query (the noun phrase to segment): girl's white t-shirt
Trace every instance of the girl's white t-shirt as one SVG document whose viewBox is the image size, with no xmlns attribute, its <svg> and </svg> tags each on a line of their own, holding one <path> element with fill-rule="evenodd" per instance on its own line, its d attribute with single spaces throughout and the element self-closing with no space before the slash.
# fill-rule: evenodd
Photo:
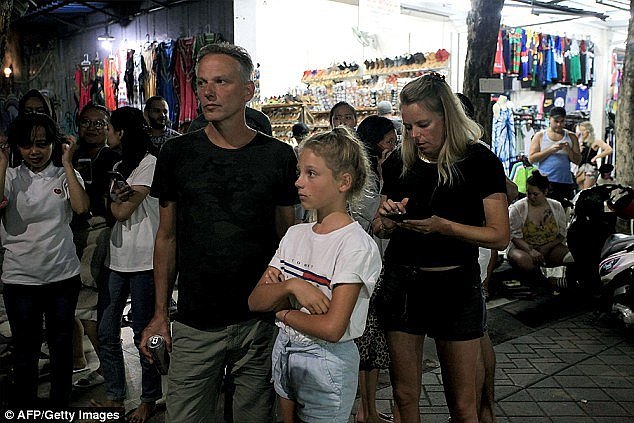
<svg viewBox="0 0 634 423">
<path fill-rule="evenodd" d="M 117 221 L 112 229 L 109 250 L 108 268 L 115 271 L 124 272 L 135 272 L 153 270 L 153 260 L 154 242 L 159 222 L 159 203 L 158 199 L 148 194 L 128 219 L 124 221 Z M 148 153 L 125 181 L 131 186 L 144 186 L 151 187 L 156 163 L 156 157 Z"/>
<path fill-rule="evenodd" d="M 285 280 L 295 277 L 305 280 L 323 292 L 328 298 L 332 298 L 332 290 L 336 284 L 347 283 L 359 283 L 363 285 L 352 313 L 348 327 L 339 342 L 344 342 L 360 337 L 364 332 L 370 299 L 381 270 L 382 263 L 377 244 L 356 221 L 327 234 L 318 234 L 313 231 L 313 223 L 298 224 L 290 227 L 280 243 L 278 250 L 271 261 L 270 266 L 280 269 L 283 273 Z M 318 340 L 278 321 L 277 325 L 288 333 L 291 339 L 301 342 L 314 342 Z M 303 308 L 291 298 L 293 308 L 309 313 L 307 309 Z"/>
</svg>

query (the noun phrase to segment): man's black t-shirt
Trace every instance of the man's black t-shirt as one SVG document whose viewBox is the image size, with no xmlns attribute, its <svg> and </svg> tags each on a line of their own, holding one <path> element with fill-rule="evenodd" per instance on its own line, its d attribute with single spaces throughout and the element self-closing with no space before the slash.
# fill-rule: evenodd
<svg viewBox="0 0 634 423">
<path fill-rule="evenodd" d="M 400 201 L 404 198 L 409 198 L 406 208 L 409 219 L 423 219 L 435 215 L 463 224 L 475 226 L 484 226 L 485 218 L 482 200 L 494 193 L 504 193 L 506 189 L 504 172 L 500 160 L 485 147 L 479 144 L 469 145 L 465 158 L 457 163 L 458 177 L 453 186 L 438 186 L 438 173 L 436 164 L 423 162 L 419 158 L 406 175 L 402 178 L 402 159 L 398 151 L 390 155 L 382 166 L 384 183 L 382 193 L 394 201 Z M 478 250 L 476 246 L 446 235 L 434 234 L 423 234 L 403 229 L 397 227 L 392 235 L 385 254 L 385 263 L 413 265 L 423 267 L 432 267 L 473 264 L 478 257 Z"/>
<path fill-rule="evenodd" d="M 297 161 L 291 146 L 259 132 L 250 143 L 240 149 L 222 149 L 209 140 L 203 129 L 167 141 L 163 146 L 157 162 L 151 194 L 160 200 L 176 202 L 177 218 L 177 267 L 179 280 L 178 321 L 199 329 L 219 327 L 256 317 L 248 309 L 248 296 L 266 268 L 278 245 L 275 222 L 275 206 L 291 206 L 299 202 L 295 186 Z"/>
</svg>

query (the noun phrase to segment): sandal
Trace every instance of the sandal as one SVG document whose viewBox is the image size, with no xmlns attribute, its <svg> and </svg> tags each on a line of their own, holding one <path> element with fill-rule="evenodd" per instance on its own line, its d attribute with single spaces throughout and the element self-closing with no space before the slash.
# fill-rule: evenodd
<svg viewBox="0 0 634 423">
<path fill-rule="evenodd" d="M 88 388 L 102 384 L 105 382 L 104 377 L 95 370 L 91 372 L 86 376 L 79 379 L 73 383 L 73 386 L 77 388 Z"/>
</svg>

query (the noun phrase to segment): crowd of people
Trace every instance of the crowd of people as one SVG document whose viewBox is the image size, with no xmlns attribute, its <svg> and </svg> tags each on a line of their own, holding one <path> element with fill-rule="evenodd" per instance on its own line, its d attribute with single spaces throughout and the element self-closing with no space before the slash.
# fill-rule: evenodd
<svg viewBox="0 0 634 423">
<path fill-rule="evenodd" d="M 24 406 L 37 405 L 38 359 L 45 332 L 51 359 L 50 406 L 65 407 L 71 402 L 72 370 L 87 366 L 81 339 L 86 334 L 99 358 L 99 366 L 73 384 L 79 389 L 105 383 L 105 398 L 94 398 L 94 406 L 123 407 L 128 394 L 121 341 L 121 320 L 129 296 L 135 345 L 140 350 L 141 404 L 127 415 L 130 422 L 147 422 L 163 395 L 160 376 L 146 343 L 151 336 L 162 335 L 171 357 L 165 397 L 167 422 L 203 421 L 271 422 L 277 402 L 282 421 L 347 422 L 359 391 L 361 395 L 355 422 L 419 421 L 424 337 L 435 339 L 449 411 L 453 422 L 495 422 L 492 404 L 494 355 L 488 339 L 483 281 L 487 278 L 490 251 L 508 249 L 509 261 L 525 272 L 572 262 L 565 244 L 565 215 L 561 203 L 573 185 L 569 162 L 583 162 L 584 184 L 600 175 L 588 167 L 611 151 L 584 125 L 582 151 L 575 135 L 562 128 L 566 110 L 552 109 L 549 128 L 533 138 L 529 159 L 541 169 L 527 179 L 527 198 L 513 204 L 501 161 L 481 142 L 482 128 L 471 119 L 468 100 L 453 93 L 442 75 L 429 73 L 406 84 L 400 94 L 401 121 L 391 116 L 391 104 L 381 103 L 380 113 L 358 122 L 354 106 L 340 101 L 330 111 L 331 130 L 311 135 L 306 124 L 293 126 L 296 148 L 271 137 L 271 125 L 263 114 L 245 106 L 254 96 L 253 63 L 245 49 L 225 43 L 202 47 L 196 65 L 196 87 L 201 113 L 184 136 L 168 128 L 168 103 L 160 97 L 148 98 L 144 111 L 126 106 L 112 111 L 91 103 L 78 113 L 78 139 L 60 132 L 49 100 L 37 90 L 28 91 L 20 103 L 21 112 L 0 148 L 0 172 L 3 261 L 3 294 L 12 333 L 15 386 L 11 403 Z M 391 417 L 378 412 L 375 402 L 378 371 L 389 368 L 395 404 Z M 178 278 L 178 316 L 171 323 L 169 308 Z"/>
</svg>

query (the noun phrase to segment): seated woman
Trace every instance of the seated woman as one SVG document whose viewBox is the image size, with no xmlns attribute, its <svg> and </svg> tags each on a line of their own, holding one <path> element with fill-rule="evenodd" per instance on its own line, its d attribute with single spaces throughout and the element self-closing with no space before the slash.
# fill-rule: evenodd
<svg viewBox="0 0 634 423">
<path fill-rule="evenodd" d="M 567 230 L 566 215 L 561 203 L 547 197 L 549 182 L 547 177 L 540 174 L 538 170 L 534 170 L 532 174 L 527 180 L 527 197 L 516 202 L 509 207 L 509 216 L 511 232 L 511 242 L 507 251 L 507 257 L 512 265 L 526 272 L 536 272 L 540 266 L 552 267 L 561 266 L 573 262 L 572 256 L 565 243 Z"/>
</svg>

